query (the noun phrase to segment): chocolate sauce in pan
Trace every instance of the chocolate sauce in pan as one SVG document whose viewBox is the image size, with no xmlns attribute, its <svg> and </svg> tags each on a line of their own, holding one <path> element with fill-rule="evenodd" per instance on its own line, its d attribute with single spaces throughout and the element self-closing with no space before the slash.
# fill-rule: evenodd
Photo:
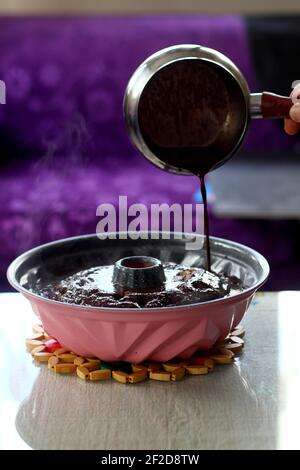
<svg viewBox="0 0 300 470">
<path fill-rule="evenodd" d="M 209 222 L 205 181 L 205 175 L 224 158 L 223 150 L 219 146 L 219 138 L 226 121 L 229 109 L 229 100 L 226 86 L 217 71 L 211 63 L 207 65 L 201 61 L 190 60 L 178 61 L 163 68 L 148 82 L 141 96 L 139 104 L 139 119 L 140 127 L 144 140 L 155 155 L 167 165 L 175 166 L 194 173 L 199 178 L 204 210 L 204 226 L 207 270 L 211 271 L 211 261 L 209 235 Z"/>
<path fill-rule="evenodd" d="M 66 303 L 99 307 L 124 308 L 158 308 L 203 302 L 234 294 L 240 290 L 240 285 L 229 278 L 212 273 L 200 268 L 189 268 L 173 263 L 164 263 L 165 282 L 163 289 L 151 290 L 142 292 L 129 290 L 120 292 L 113 282 L 113 265 L 107 266 L 100 266 L 82 270 L 63 279 L 49 284 L 39 289 L 38 293 L 47 298 Z"/>
</svg>

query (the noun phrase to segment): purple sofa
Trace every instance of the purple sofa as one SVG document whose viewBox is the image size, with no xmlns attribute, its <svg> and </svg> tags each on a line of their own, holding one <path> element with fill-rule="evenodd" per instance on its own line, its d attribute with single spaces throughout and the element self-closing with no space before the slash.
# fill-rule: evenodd
<svg viewBox="0 0 300 470">
<path fill-rule="evenodd" d="M 215 48 L 226 54 L 241 68 L 254 92 L 258 87 L 243 19 L 235 16 L 217 17 L 190 16 L 182 17 L 157 17 L 114 18 L 102 17 L 67 18 L 0 18 L 0 79 L 5 81 L 7 89 L 7 105 L 0 105 L 0 276 L 5 289 L 5 271 L 10 261 L 22 252 L 36 245 L 56 239 L 95 231 L 97 222 L 96 207 L 103 202 L 117 203 L 119 195 L 128 195 L 129 202 L 142 202 L 148 204 L 158 202 L 172 202 L 190 203 L 197 188 L 197 179 L 174 176 L 157 169 L 144 160 L 131 146 L 123 123 L 122 110 L 122 98 L 128 80 L 135 68 L 150 54 L 164 47 L 178 43 L 197 43 Z M 287 242 L 284 253 L 279 253 L 275 231 L 282 226 L 288 241 L 290 227 L 287 222 L 220 221 L 212 216 L 212 234 L 244 242 L 265 254 L 274 267 L 293 257 L 293 246 Z M 289 147 L 291 142 L 271 121 L 253 125 L 244 146 L 249 150 Z M 277 288 L 276 281 L 268 287 Z"/>
</svg>

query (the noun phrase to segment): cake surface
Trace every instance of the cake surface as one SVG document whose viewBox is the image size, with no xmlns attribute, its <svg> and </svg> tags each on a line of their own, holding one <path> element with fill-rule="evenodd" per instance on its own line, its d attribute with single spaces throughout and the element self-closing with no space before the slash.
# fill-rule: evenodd
<svg viewBox="0 0 300 470">
<path fill-rule="evenodd" d="M 162 289 L 149 291 L 124 291 L 120 292 L 112 282 L 113 270 L 113 265 L 95 267 L 77 272 L 58 281 L 49 284 L 37 290 L 38 294 L 50 299 L 66 303 L 88 306 L 99 307 L 124 308 L 158 308 L 190 304 L 209 301 L 230 295 L 242 289 L 238 279 L 229 278 L 212 273 L 200 268 L 192 268 L 172 263 L 163 264 L 166 280 Z"/>
</svg>

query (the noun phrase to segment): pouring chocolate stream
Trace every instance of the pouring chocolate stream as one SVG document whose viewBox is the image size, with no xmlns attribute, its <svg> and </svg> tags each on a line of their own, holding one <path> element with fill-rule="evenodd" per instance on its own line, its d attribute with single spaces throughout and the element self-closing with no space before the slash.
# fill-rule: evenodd
<svg viewBox="0 0 300 470">
<path fill-rule="evenodd" d="M 251 118 L 276 118 L 289 117 L 289 111 L 293 103 L 290 98 L 266 92 L 251 94 L 244 76 L 229 58 L 215 50 L 197 45 L 183 44 L 161 50 L 151 56 L 139 66 L 130 79 L 124 97 L 124 113 L 129 135 L 133 143 L 147 159 L 160 168 L 172 173 L 187 175 L 195 175 L 199 178 L 204 210 L 204 223 L 206 258 L 206 269 L 211 271 L 211 262 L 209 236 L 209 222 L 205 181 L 205 175 L 226 162 L 238 149 L 242 143 Z"/>
<path fill-rule="evenodd" d="M 141 132 L 148 146 L 160 159 L 169 164 L 179 166 L 188 170 L 199 178 L 201 192 L 204 209 L 204 227 L 206 258 L 206 269 L 211 272 L 211 254 L 209 236 L 209 219 L 205 176 L 219 161 L 222 157 L 217 146 L 212 145 L 219 133 L 222 123 L 228 114 L 229 100 L 226 88 L 214 70 L 203 63 L 191 61 L 178 61 L 158 71 L 145 88 L 141 96 L 139 106 L 139 120 Z"/>
</svg>

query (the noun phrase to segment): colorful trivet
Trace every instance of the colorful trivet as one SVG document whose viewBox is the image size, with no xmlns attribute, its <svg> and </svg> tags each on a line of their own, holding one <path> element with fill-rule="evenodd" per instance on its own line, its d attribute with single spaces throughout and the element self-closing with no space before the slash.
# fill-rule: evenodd
<svg viewBox="0 0 300 470">
<path fill-rule="evenodd" d="M 112 378 L 117 381 L 123 383 L 137 383 L 149 379 L 161 381 L 177 381 L 182 379 L 187 375 L 204 375 L 213 371 L 215 365 L 233 363 L 235 355 L 240 353 L 244 346 L 244 341 L 245 329 L 240 326 L 233 330 L 224 341 L 215 345 L 211 350 L 203 352 L 198 351 L 194 356 L 187 360 L 177 359 L 165 363 L 151 362 L 145 362 L 138 364 L 133 364 L 121 361 L 108 363 L 101 360 L 95 357 L 83 357 L 62 347 L 56 339 L 48 335 L 41 324 L 33 325 L 33 335 L 26 339 L 26 346 L 35 361 L 48 364 L 48 368 L 55 373 L 64 374 L 71 374 L 76 373 L 81 380 L 99 381 Z"/>
</svg>

